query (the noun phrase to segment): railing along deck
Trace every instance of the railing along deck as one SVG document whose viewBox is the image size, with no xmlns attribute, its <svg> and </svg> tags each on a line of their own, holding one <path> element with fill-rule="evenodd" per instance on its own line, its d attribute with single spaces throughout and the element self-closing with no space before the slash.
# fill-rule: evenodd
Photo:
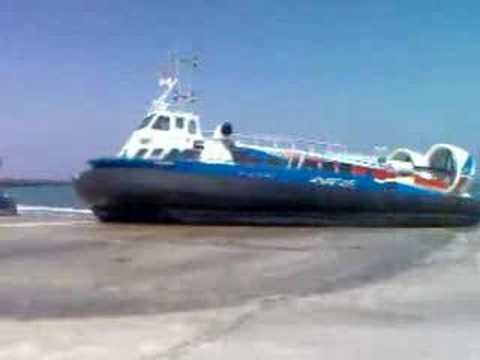
<svg viewBox="0 0 480 360">
<path fill-rule="evenodd" d="M 237 144 L 252 147 L 256 147 L 275 152 L 284 152 L 299 153 L 302 157 L 309 156 L 316 156 L 335 161 L 342 161 L 375 167 L 379 165 L 378 160 L 379 155 L 378 152 L 386 150 L 382 148 L 375 148 L 371 155 L 350 151 L 346 145 L 313 139 L 303 138 L 292 138 L 280 136 L 237 134 L 230 136 Z M 205 131 L 206 139 L 212 140 L 214 131 Z"/>
</svg>

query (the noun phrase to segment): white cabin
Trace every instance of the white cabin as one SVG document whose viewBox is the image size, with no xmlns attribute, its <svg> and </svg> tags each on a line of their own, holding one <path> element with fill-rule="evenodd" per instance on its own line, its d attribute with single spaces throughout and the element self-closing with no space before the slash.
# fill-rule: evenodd
<svg viewBox="0 0 480 360">
<path fill-rule="evenodd" d="M 146 116 L 130 137 L 120 152 L 118 156 L 132 158 L 145 158 L 162 159 L 168 154 L 175 150 L 182 151 L 189 149 L 193 149 L 197 141 L 203 141 L 198 115 L 188 112 L 184 112 L 164 110 L 151 113 Z"/>
<path fill-rule="evenodd" d="M 159 80 L 159 85 L 167 88 L 158 98 L 154 100 L 146 116 L 132 134 L 118 154 L 120 157 L 150 159 L 165 159 L 169 155 L 202 146 L 203 138 L 198 115 L 191 111 L 183 110 L 171 104 L 168 100 L 172 93 L 176 88 L 178 82 L 177 78 L 168 78 Z M 190 101 L 192 97 L 176 94 L 172 96 L 184 103 Z M 179 105 L 179 101 L 174 105 Z"/>
<path fill-rule="evenodd" d="M 229 147 L 231 143 L 229 137 L 231 129 L 227 136 L 222 135 L 223 124 L 218 127 L 213 137 L 205 139 L 200 125 L 200 118 L 195 112 L 186 110 L 188 104 L 194 101 L 192 92 L 182 93 L 179 89 L 179 81 L 176 75 L 175 77 L 160 78 L 159 87 L 165 87 L 164 92 L 153 102 L 147 114 L 122 148 L 118 155 L 120 157 L 169 161 L 176 159 L 178 155 L 189 151 L 195 153 L 199 160 L 206 162 L 232 163 L 233 159 Z"/>
</svg>

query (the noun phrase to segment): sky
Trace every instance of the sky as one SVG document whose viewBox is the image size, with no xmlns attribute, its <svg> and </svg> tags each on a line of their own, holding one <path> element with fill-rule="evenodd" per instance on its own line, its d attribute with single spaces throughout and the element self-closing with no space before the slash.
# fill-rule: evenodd
<svg viewBox="0 0 480 360">
<path fill-rule="evenodd" d="M 480 3 L 476 1 L 387 1 L 356 1 L 200 0 L 196 1 L 168 0 L 42 0 L 1 0 L 0 5 L 0 155 L 5 160 L 0 176 L 33 177 L 67 179 L 84 168 L 87 159 L 115 154 L 144 115 L 151 100 L 158 94 L 156 79 L 170 52 L 197 54 L 202 61 L 193 81 L 200 98 L 197 110 L 202 115 L 202 127 L 209 130 L 222 121 L 231 121 L 238 132 L 313 137 L 346 144 L 352 149 L 369 149 L 374 145 L 405 146 L 424 151 L 432 144 L 442 142 L 455 143 L 479 155 L 480 51 Z"/>
</svg>

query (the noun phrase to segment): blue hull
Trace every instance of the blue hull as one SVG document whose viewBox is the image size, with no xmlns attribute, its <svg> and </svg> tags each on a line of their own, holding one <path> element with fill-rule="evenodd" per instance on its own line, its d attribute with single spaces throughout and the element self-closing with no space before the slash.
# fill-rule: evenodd
<svg viewBox="0 0 480 360">
<path fill-rule="evenodd" d="M 142 221 L 223 224 L 304 225 L 414 226 L 464 226 L 476 224 L 480 218 L 480 205 L 477 200 L 447 195 L 404 185 L 380 182 L 369 176 L 357 176 L 320 170 L 292 169 L 271 166 L 257 167 L 189 162 L 161 163 L 149 160 L 115 159 L 91 160 L 91 169 L 84 172 L 75 181 L 76 189 L 82 199 L 92 208 L 99 219 L 107 221 Z"/>
</svg>

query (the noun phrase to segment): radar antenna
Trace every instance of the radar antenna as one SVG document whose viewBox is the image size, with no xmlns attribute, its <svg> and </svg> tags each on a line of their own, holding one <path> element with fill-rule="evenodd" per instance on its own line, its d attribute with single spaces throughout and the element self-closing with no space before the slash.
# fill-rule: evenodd
<svg viewBox="0 0 480 360">
<path fill-rule="evenodd" d="M 153 113 L 159 111 L 164 110 L 173 105 L 177 106 L 193 104 L 197 102 L 197 95 L 193 90 L 191 84 L 189 86 L 183 85 L 180 81 L 180 70 L 181 66 L 188 66 L 191 70 L 191 75 L 199 66 L 199 60 L 198 56 L 184 57 L 179 57 L 172 53 L 170 60 L 170 63 L 166 71 L 161 72 L 158 84 L 160 88 L 165 88 L 161 94 L 157 98 L 153 100 L 148 113 Z"/>
</svg>

